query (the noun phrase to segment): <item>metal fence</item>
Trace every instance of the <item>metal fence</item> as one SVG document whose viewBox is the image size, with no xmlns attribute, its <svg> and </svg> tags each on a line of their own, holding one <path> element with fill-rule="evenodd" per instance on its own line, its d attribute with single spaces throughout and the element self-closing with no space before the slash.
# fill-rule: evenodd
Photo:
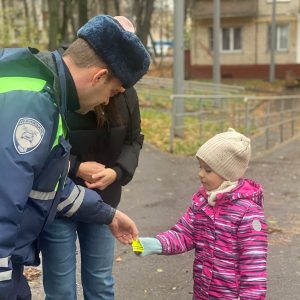
<svg viewBox="0 0 300 300">
<path fill-rule="evenodd" d="M 170 101 L 170 97 L 173 92 L 173 80 L 170 78 L 164 78 L 148 76 L 144 76 L 135 86 L 139 94 L 139 98 L 145 101 L 153 106 L 162 107 L 167 107 L 171 109 Z M 184 80 L 184 93 L 190 95 L 201 94 L 210 95 L 214 95 L 218 94 L 227 95 L 239 93 L 244 93 L 245 88 L 240 86 L 235 85 L 221 84 L 217 84 L 206 82 L 192 81 Z"/>
<path fill-rule="evenodd" d="M 174 152 L 174 140 L 176 136 L 176 131 L 183 130 L 184 134 L 193 134 L 202 143 L 215 134 L 222 131 L 227 130 L 227 128 L 232 127 L 244 133 L 252 139 L 252 147 L 254 156 L 274 147 L 279 144 L 290 139 L 295 135 L 300 132 L 300 95 L 286 96 L 260 96 L 238 95 L 171 95 L 173 111 L 172 112 L 172 123 L 170 133 L 170 151 Z M 184 101 L 184 113 L 176 113 L 175 108 L 179 101 Z M 175 124 L 184 124 L 180 126 L 175 126 Z M 181 122 L 177 122 L 179 118 Z"/>
<path fill-rule="evenodd" d="M 222 84 L 218 84 L 207 82 L 194 81 L 188 80 L 184 80 L 184 89 L 186 94 L 200 94 L 198 93 L 207 94 L 225 94 L 240 93 L 246 90 L 244 87 L 236 85 Z M 169 78 L 165 78 L 148 76 L 144 76 L 136 85 L 137 89 L 141 88 L 143 89 L 147 88 L 152 91 L 157 89 L 162 90 L 173 90 L 173 79 Z"/>
</svg>

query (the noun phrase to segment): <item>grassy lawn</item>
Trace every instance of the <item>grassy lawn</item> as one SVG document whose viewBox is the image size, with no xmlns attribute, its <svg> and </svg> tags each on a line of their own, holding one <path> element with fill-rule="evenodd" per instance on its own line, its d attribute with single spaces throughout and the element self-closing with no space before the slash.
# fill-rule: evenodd
<svg viewBox="0 0 300 300">
<path fill-rule="evenodd" d="M 141 108 L 142 128 L 146 141 L 163 151 L 170 152 L 170 139 L 171 117 L 170 112 L 163 112 L 148 108 L 146 109 Z M 199 129 L 199 124 L 197 119 L 190 117 L 186 117 L 184 120 L 186 127 L 184 131 L 184 137 L 182 138 L 175 137 L 173 141 L 173 153 L 181 155 L 194 155 L 201 144 L 209 138 L 222 130 L 221 125 L 215 122 L 207 122 Z M 225 124 L 222 124 L 222 126 L 229 127 Z"/>
<path fill-rule="evenodd" d="M 226 111 L 222 112 L 213 105 L 213 100 L 208 99 L 202 102 L 202 110 L 206 111 L 202 117 L 201 124 L 199 126 L 199 117 L 188 116 L 184 118 L 185 129 L 183 138 L 174 137 L 173 142 L 173 153 L 181 155 L 194 155 L 201 144 L 214 135 L 225 130 L 229 127 L 233 127 L 243 133 L 243 112 L 239 115 L 234 107 L 230 108 Z M 169 88 L 151 88 L 138 89 L 140 104 L 142 123 L 142 129 L 145 136 L 145 140 L 159 149 L 166 152 L 170 152 L 170 139 L 171 117 L 172 106 L 170 96 L 172 92 Z M 277 94 L 284 91 L 284 80 L 278 80 L 273 83 L 257 80 L 230 80 L 222 83 L 245 86 L 247 90 L 246 94 L 257 95 L 266 95 Z M 185 112 L 191 112 L 199 110 L 199 103 L 196 99 L 185 100 Z M 242 98 L 232 102 L 232 107 L 242 100 Z M 254 133 L 256 128 L 249 128 L 248 130 Z M 224 114 L 228 114 L 225 118 Z M 229 115 L 230 110 L 232 115 Z M 223 121 L 219 121 L 223 118 Z"/>
</svg>

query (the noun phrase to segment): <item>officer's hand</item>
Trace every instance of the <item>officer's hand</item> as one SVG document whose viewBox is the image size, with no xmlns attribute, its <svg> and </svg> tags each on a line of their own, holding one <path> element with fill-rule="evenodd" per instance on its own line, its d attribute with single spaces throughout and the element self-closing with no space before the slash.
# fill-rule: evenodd
<svg viewBox="0 0 300 300">
<path fill-rule="evenodd" d="M 131 241 L 138 239 L 138 230 L 133 220 L 130 218 L 125 214 L 118 210 L 116 210 L 116 212 L 111 224 L 109 226 L 112 233 L 118 240 L 120 242 L 124 244 L 129 244 L 133 242 Z"/>
</svg>

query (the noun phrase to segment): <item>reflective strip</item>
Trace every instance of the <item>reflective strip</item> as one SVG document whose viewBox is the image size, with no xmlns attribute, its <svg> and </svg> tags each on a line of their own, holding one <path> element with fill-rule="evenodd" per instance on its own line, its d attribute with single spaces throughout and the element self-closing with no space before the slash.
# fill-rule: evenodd
<svg viewBox="0 0 300 300">
<path fill-rule="evenodd" d="M 43 89 L 46 83 L 46 81 L 41 79 L 36 78 L 24 77 L 0 77 L 0 93 L 4 93 L 16 90 L 22 90 L 39 92 Z"/>
<path fill-rule="evenodd" d="M 71 217 L 80 207 L 83 201 L 83 200 L 85 193 L 85 189 L 83 187 L 79 186 L 78 187 L 80 191 L 80 193 L 77 198 L 70 210 L 68 212 L 64 214 L 67 217 Z"/>
<path fill-rule="evenodd" d="M 57 211 L 62 211 L 65 207 L 71 204 L 75 201 L 77 197 L 80 192 L 81 191 L 78 191 L 79 186 L 74 186 L 74 187 L 71 193 L 68 198 L 63 201 L 59 204 L 57 208 L 59 210 Z"/>
<path fill-rule="evenodd" d="M 59 113 L 59 120 L 56 136 L 52 146 L 52 149 L 57 145 L 59 144 L 59 140 L 60 136 L 61 136 L 65 137 L 66 135 L 66 131 L 64 126 L 63 123 L 61 115 Z"/>
<path fill-rule="evenodd" d="M 60 179 L 62 177 L 60 177 L 56 184 L 55 189 L 55 191 L 56 193 L 59 187 Z"/>
<path fill-rule="evenodd" d="M 69 205 L 73 204 L 70 210 L 66 213 L 64 215 L 69 217 L 73 215 L 79 208 L 83 200 L 85 192 L 85 190 L 83 187 L 79 186 L 74 186 L 74 187 L 69 197 L 59 204 L 57 208 L 58 208 L 58 211 L 62 211 L 63 209 Z"/>
<path fill-rule="evenodd" d="M 10 270 L 8 271 L 0 272 L 0 282 L 2 281 L 11 280 L 12 278 L 12 270 Z"/>
<path fill-rule="evenodd" d="M 8 263 L 10 259 L 10 255 L 9 257 L 1 258 L 0 259 L 0 267 L 8 267 Z"/>
<path fill-rule="evenodd" d="M 39 200 L 53 200 L 55 196 L 56 192 L 57 191 L 47 192 L 42 192 L 34 190 L 32 190 L 29 195 L 32 199 Z"/>
</svg>

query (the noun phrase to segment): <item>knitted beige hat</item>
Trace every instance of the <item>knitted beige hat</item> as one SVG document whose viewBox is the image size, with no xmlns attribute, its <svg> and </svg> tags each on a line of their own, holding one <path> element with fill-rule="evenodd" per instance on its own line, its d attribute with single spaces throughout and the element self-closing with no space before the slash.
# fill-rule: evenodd
<svg viewBox="0 0 300 300">
<path fill-rule="evenodd" d="M 247 169 L 251 154 L 250 139 L 238 132 L 231 128 L 229 128 L 227 132 L 224 132 L 216 135 L 201 146 L 197 152 L 196 157 L 202 160 L 216 173 L 225 179 L 231 181 L 235 181 L 242 177 Z"/>
</svg>

